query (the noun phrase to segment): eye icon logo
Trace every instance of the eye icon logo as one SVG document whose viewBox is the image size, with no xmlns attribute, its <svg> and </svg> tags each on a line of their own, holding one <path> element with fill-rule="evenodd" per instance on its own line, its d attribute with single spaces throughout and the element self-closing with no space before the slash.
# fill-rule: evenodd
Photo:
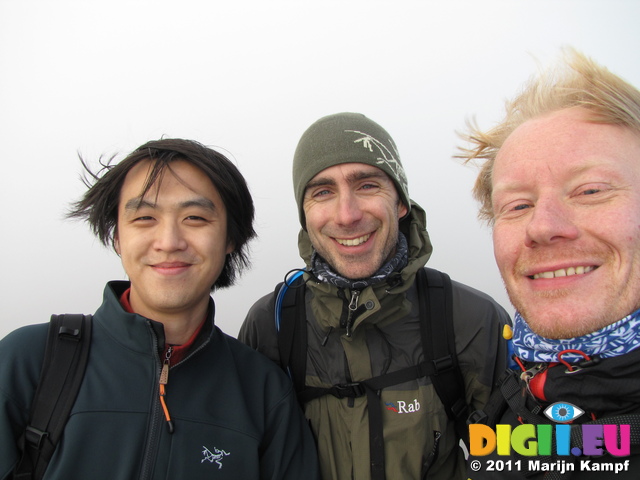
<svg viewBox="0 0 640 480">
<path fill-rule="evenodd" d="M 568 402 L 557 402 L 550 405 L 544 410 L 544 414 L 551 420 L 557 423 L 568 423 L 580 417 L 584 412 L 582 409 Z"/>
</svg>

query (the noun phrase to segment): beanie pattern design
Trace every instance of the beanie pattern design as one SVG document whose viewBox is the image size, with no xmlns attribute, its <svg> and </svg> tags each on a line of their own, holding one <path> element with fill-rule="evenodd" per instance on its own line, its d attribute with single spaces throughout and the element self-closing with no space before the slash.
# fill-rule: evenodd
<svg viewBox="0 0 640 480">
<path fill-rule="evenodd" d="M 383 170 L 389 172 L 393 172 L 391 179 L 395 178 L 400 185 L 403 191 L 408 191 L 408 181 L 403 166 L 398 160 L 399 156 L 397 149 L 392 139 L 389 137 L 389 142 L 394 150 L 393 152 L 382 142 L 376 139 L 370 135 L 360 131 L 354 130 L 345 130 L 345 132 L 351 132 L 363 135 L 364 137 L 354 140 L 354 143 L 362 142 L 363 147 L 373 153 L 373 144 L 382 156 L 377 159 L 378 166 Z"/>
</svg>

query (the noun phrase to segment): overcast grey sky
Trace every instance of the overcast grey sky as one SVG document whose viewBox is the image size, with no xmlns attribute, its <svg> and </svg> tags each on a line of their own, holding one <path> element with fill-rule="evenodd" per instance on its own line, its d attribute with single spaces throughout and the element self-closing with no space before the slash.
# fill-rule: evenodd
<svg viewBox="0 0 640 480">
<path fill-rule="evenodd" d="M 494 262 L 489 229 L 476 220 L 476 205 L 470 194 L 476 171 L 451 159 L 458 141 L 455 134 L 472 116 L 485 128 L 500 120 L 504 99 L 511 97 L 539 66 L 557 58 L 561 46 L 572 45 L 639 87 L 640 3 L 634 0 L 557 0 L 409 1 L 405 0 L 243 1 L 174 1 L 0 0 L 0 140 L 3 172 L 0 176 L 0 250 L 2 256 L 0 337 L 19 326 L 47 321 L 51 313 L 91 313 L 99 306 L 106 281 L 126 278 L 117 256 L 94 239 L 83 224 L 62 219 L 69 204 L 84 192 L 78 153 L 95 165 L 100 156 L 125 155 L 142 143 L 165 136 L 190 138 L 224 150 L 246 176 L 256 203 L 258 240 L 251 245 L 253 266 L 232 289 L 215 293 L 218 324 L 235 337 L 248 308 L 258 297 L 269 292 L 288 270 L 302 266 L 297 249 L 298 224 L 290 173 L 291 158 L 300 135 L 318 117 L 342 111 L 362 112 L 385 127 L 395 140 L 408 175 L 411 197 L 425 208 L 434 249 L 430 265 L 448 272 L 455 279 L 485 291 L 510 308 Z"/>
</svg>

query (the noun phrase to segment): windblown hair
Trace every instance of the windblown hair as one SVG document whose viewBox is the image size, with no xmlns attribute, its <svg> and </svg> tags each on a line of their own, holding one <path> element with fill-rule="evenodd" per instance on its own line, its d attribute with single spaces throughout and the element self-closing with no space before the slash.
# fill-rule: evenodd
<svg viewBox="0 0 640 480">
<path fill-rule="evenodd" d="M 101 167 L 97 172 L 93 172 L 84 160 L 80 159 L 85 171 L 82 178 L 88 190 L 82 198 L 73 204 L 67 216 L 87 221 L 92 231 L 104 245 L 115 247 L 115 237 L 117 233 L 118 210 L 121 190 L 127 174 L 139 162 L 147 160 L 154 162 L 140 196 L 144 196 L 157 181 L 162 181 L 162 177 L 167 169 L 171 170 L 171 162 L 180 160 L 185 161 L 199 168 L 210 180 L 219 193 L 227 211 L 227 238 L 234 246 L 234 251 L 226 256 L 223 269 L 211 290 L 231 286 L 243 269 L 249 267 L 250 263 L 247 251 L 247 243 L 257 235 L 253 227 L 254 213 L 254 205 L 246 181 L 235 165 L 222 154 L 195 141 L 180 139 L 162 139 L 149 142 L 139 147 L 117 164 L 113 164 L 114 157 L 105 162 L 101 162 Z"/>
<path fill-rule="evenodd" d="M 595 62 L 572 48 L 567 48 L 560 63 L 556 67 L 531 78 L 525 85 L 521 93 L 514 99 L 506 103 L 506 114 L 502 122 L 487 132 L 481 132 L 473 122 L 467 122 L 468 132 L 460 135 L 462 139 L 471 144 L 470 148 L 460 147 L 457 157 L 463 159 L 465 163 L 483 160 L 473 191 L 474 198 L 480 202 L 479 218 L 492 225 L 494 218 L 492 206 L 492 174 L 495 158 L 507 138 L 520 125 L 533 118 L 563 109 L 578 107 L 588 110 L 589 120 L 595 123 L 619 125 L 630 129 L 640 135 L 640 91 Z"/>
</svg>

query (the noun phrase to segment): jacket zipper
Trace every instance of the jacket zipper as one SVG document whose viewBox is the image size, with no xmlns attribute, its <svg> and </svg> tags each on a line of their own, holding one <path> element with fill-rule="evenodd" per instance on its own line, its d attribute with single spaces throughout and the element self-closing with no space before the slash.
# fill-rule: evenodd
<svg viewBox="0 0 640 480">
<path fill-rule="evenodd" d="M 349 337 L 351 336 L 351 329 L 355 320 L 354 314 L 358 308 L 358 304 L 360 292 L 359 290 L 351 290 L 351 299 L 348 308 L 348 315 L 346 325 L 346 336 Z"/>
<path fill-rule="evenodd" d="M 158 422 L 159 418 L 157 414 L 159 410 L 163 410 L 162 406 L 164 402 L 163 396 L 159 395 L 151 408 L 151 422 L 145 455 L 142 462 L 143 466 L 140 479 L 144 480 L 149 478 L 155 461 L 155 452 L 157 448 L 156 439 L 159 435 L 158 428 Z M 160 366 L 159 383 L 162 391 L 162 380 L 164 380 L 166 385 L 168 381 L 168 372 L 171 366 L 167 364 L 166 373 L 163 372 L 167 363 L 167 358 L 165 354 L 165 359 Z M 201 345 L 191 352 L 184 359 L 172 366 L 175 367 L 183 363 L 205 347 L 211 341 L 208 337 Z M 154 340 L 154 351 L 158 351 L 158 343 L 157 338 L 153 332 L 152 333 Z M 172 347 L 169 347 L 167 353 L 169 356 L 169 361 L 173 352 Z M 170 419 L 171 424 L 170 429 L 173 429 L 173 423 Z"/>
<path fill-rule="evenodd" d="M 157 446 L 156 444 L 159 433 L 158 427 L 160 419 L 158 415 L 162 409 L 158 397 L 155 397 L 150 414 L 150 424 L 144 456 L 142 463 L 142 468 L 139 479 L 144 480 L 149 479 L 155 462 L 155 458 L 157 451 Z M 158 345 L 158 340 L 151 328 L 153 337 L 153 348 L 157 353 Z M 159 374 L 162 377 L 162 369 L 163 365 L 158 360 L 157 366 Z"/>
</svg>

